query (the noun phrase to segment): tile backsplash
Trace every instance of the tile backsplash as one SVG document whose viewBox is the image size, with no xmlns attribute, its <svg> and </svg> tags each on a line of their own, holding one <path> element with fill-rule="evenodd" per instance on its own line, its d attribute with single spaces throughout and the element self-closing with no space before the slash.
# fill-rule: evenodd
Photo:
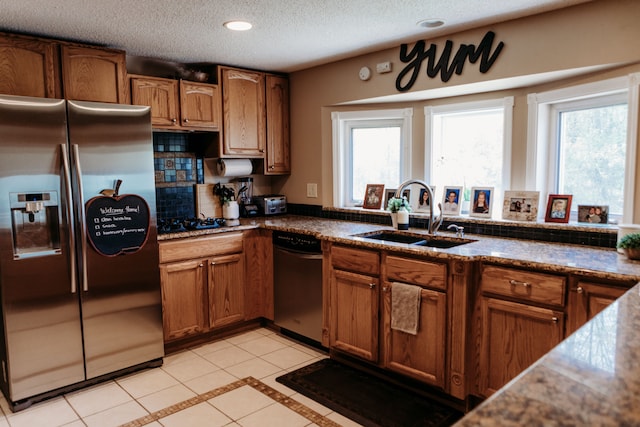
<svg viewBox="0 0 640 427">
<path fill-rule="evenodd" d="M 156 186 L 156 206 L 158 219 L 183 218 L 195 217 L 195 203 L 194 184 L 204 182 L 203 159 L 197 157 L 195 153 L 190 151 L 189 142 L 189 135 L 185 133 L 153 132 L 153 137 L 155 180 Z"/>
</svg>

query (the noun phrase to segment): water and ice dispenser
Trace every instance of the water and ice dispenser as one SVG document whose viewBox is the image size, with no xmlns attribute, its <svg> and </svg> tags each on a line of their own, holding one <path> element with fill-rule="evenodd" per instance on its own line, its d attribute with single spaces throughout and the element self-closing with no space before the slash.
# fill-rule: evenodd
<svg viewBox="0 0 640 427">
<path fill-rule="evenodd" d="M 60 238 L 60 230 L 58 212 L 58 196 L 56 191 L 47 191 L 43 192 L 21 193 L 10 193 L 10 201 L 14 255 L 14 259 L 39 256 L 53 255 L 61 253 Z"/>
</svg>

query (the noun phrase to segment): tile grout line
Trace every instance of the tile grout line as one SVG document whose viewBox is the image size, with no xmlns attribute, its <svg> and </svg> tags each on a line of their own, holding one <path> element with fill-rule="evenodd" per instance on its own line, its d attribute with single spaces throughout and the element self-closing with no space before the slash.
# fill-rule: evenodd
<svg viewBox="0 0 640 427">
<path fill-rule="evenodd" d="M 247 377 L 224 386 L 209 391 L 155 412 L 124 424 L 119 427 L 141 427 L 188 408 L 207 401 L 213 398 L 229 392 L 246 385 L 250 386 L 275 401 L 300 415 L 321 427 L 339 427 L 341 426 L 313 410 L 256 379 L 252 377 Z"/>
</svg>

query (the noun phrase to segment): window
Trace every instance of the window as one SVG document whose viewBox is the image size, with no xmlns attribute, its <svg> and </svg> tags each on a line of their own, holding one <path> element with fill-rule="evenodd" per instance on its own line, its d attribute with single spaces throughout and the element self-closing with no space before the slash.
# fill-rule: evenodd
<svg viewBox="0 0 640 427">
<path fill-rule="evenodd" d="M 573 194 L 572 220 L 576 221 L 578 205 L 609 206 L 608 219 L 614 222 L 631 217 L 635 169 L 635 133 L 629 133 L 630 117 L 637 117 L 637 102 L 629 103 L 630 95 L 637 94 L 637 85 L 630 92 L 630 81 L 627 77 L 610 80 L 529 96 L 530 112 L 530 125 L 534 126 L 535 144 L 529 146 L 530 161 L 537 162 L 530 166 L 527 181 L 542 191 L 541 200 L 546 200 L 546 194 Z M 530 150 L 535 147 L 535 154 Z"/>
<path fill-rule="evenodd" d="M 334 148 L 334 169 L 337 173 L 334 180 L 334 205 L 343 207 L 360 206 L 362 202 L 367 184 L 384 184 L 386 188 L 396 188 L 409 174 L 411 123 L 412 109 L 405 109 L 347 112 L 332 112 Z"/>
<path fill-rule="evenodd" d="M 493 202 L 493 215 L 500 213 L 503 193 L 505 189 L 509 189 L 511 150 L 511 123 L 513 99 L 509 97 L 504 99 L 449 105 L 441 107 L 425 107 L 426 138 L 425 163 L 425 171 L 426 181 L 436 186 L 436 200 L 441 201 L 444 186 L 463 186 L 462 213 L 468 213 L 471 187 L 493 187 L 496 198 Z"/>
</svg>

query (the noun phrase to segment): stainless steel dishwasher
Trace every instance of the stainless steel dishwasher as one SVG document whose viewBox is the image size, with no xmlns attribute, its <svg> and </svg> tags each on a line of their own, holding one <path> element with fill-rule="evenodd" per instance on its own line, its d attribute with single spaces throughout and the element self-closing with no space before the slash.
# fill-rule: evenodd
<svg viewBox="0 0 640 427">
<path fill-rule="evenodd" d="M 280 327 L 284 334 L 288 331 L 315 342 L 320 343 L 322 334 L 322 254 L 320 241 L 312 236 L 293 233 L 273 231 L 274 260 L 274 324 Z"/>
</svg>

